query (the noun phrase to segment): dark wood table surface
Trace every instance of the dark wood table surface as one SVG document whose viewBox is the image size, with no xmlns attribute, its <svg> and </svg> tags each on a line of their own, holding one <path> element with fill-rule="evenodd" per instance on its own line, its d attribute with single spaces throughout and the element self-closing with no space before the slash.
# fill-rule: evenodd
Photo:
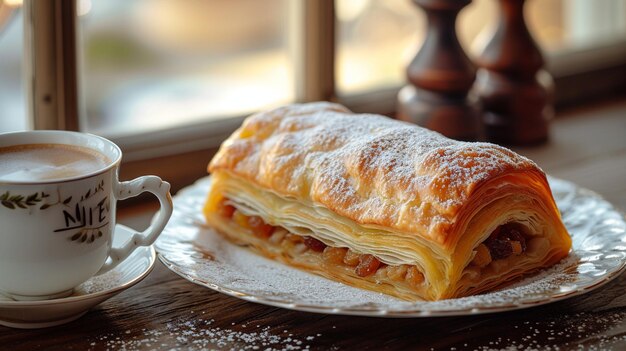
<svg viewBox="0 0 626 351">
<path fill-rule="evenodd" d="M 591 293 L 552 304 L 519 311 L 462 317 L 399 319 L 388 319 L 325 315 L 293 311 L 246 302 L 193 284 L 179 277 L 157 262 L 154 271 L 141 283 L 102 304 L 78 320 L 62 326 L 36 330 L 22 330 L 0 327 L 0 350 L 149 350 L 154 349 L 281 350 L 363 350 L 475 350 L 552 350 L 626 350 L 626 275 Z M 516 148 L 520 152 L 537 161 L 549 174 L 576 182 L 601 194 L 622 210 L 626 208 L 626 101 L 617 101 L 566 112 L 552 124 L 552 138 L 549 144 L 532 148 Z M 148 216 L 147 211 L 120 213 L 121 222 L 136 227 L 145 226 Z"/>
</svg>

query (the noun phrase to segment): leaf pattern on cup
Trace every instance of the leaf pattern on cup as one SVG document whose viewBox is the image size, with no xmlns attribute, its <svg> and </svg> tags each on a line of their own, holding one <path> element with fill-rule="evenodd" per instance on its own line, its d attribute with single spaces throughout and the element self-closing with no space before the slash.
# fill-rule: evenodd
<svg viewBox="0 0 626 351">
<path fill-rule="evenodd" d="M 44 199 L 49 197 L 51 195 L 44 192 L 37 192 L 27 196 L 23 195 L 12 195 L 9 191 L 5 191 L 0 197 L 0 204 L 9 209 L 16 209 L 20 208 L 25 209 L 42 204 L 39 208 L 40 210 L 44 210 L 58 204 L 68 205 L 72 200 L 72 196 L 65 198 L 61 201 L 62 197 L 59 193 L 57 202 L 40 204 Z M 102 180 L 93 189 L 89 189 L 80 199 L 81 202 L 90 198 L 102 191 L 104 191 L 104 180 Z"/>
<path fill-rule="evenodd" d="M 5 207 L 12 210 L 17 209 L 27 209 L 39 205 L 49 194 L 42 192 L 37 192 L 26 196 L 24 195 L 12 195 L 9 191 L 5 191 L 0 197 L 0 203 Z M 38 209 L 45 209 L 49 207 L 49 204 L 44 204 Z"/>
<path fill-rule="evenodd" d="M 83 196 L 82 195 L 80 201 L 86 200 L 95 195 L 99 192 L 102 191 L 104 191 L 104 180 L 101 180 L 99 184 L 95 187 L 93 189 L 89 189 Z"/>
<path fill-rule="evenodd" d="M 15 194 L 7 190 L 3 194 L 0 189 L 0 204 L 5 208 L 12 210 L 29 209 L 46 210 L 54 206 L 61 205 L 64 209 L 78 207 L 85 201 L 104 191 L 105 180 L 101 180 L 96 186 L 87 190 L 80 198 L 71 195 L 66 197 L 61 195 L 61 189 L 57 188 L 56 200 L 53 202 L 46 201 L 50 194 L 43 192 L 36 192 L 29 195 Z M 68 228 L 55 230 L 55 232 L 76 229 L 79 230 L 67 238 L 68 240 L 81 244 L 91 244 L 103 236 L 102 228 L 108 225 L 108 221 L 99 223 L 101 224 L 96 227 L 85 226 L 81 228 Z M 98 202 L 97 207 L 104 209 L 108 212 L 110 211 L 110 205 L 106 196 Z"/>
<path fill-rule="evenodd" d="M 102 231 L 98 228 L 83 228 L 71 236 L 70 235 L 69 240 L 78 242 L 79 243 L 93 243 L 97 239 L 103 236 Z"/>
</svg>

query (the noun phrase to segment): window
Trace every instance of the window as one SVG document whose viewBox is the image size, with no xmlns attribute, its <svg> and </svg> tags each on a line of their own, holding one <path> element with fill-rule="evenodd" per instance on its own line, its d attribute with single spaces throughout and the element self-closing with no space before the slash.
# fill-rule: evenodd
<svg viewBox="0 0 626 351">
<path fill-rule="evenodd" d="M 356 111 L 390 113 L 394 111 L 397 91 L 405 82 L 405 67 L 418 50 L 425 34 L 424 14 L 408 0 L 50 0 L 55 3 L 75 4 L 78 34 L 79 78 L 82 107 L 79 120 L 74 120 L 80 129 L 112 138 L 126 151 L 126 159 L 145 166 L 154 158 L 184 154 L 215 147 L 238 126 L 244 116 L 258 110 L 296 101 L 336 99 Z M 536 0 L 527 2 L 526 8 L 529 27 L 546 52 L 555 76 L 569 76 L 617 65 L 622 66 L 626 43 L 626 0 Z M 27 129 L 33 124 L 26 117 L 23 71 L 26 64 L 22 54 L 24 47 L 22 0 L 0 0 L 0 131 Z M 472 54 L 497 20 L 498 6 L 495 0 L 475 0 L 461 13 L 457 26 L 459 37 L 467 52 Z M 596 80 L 600 85 L 620 78 L 611 76 Z M 585 84 L 585 89 L 595 89 L 599 84 Z M 28 1 L 23 8 L 42 2 Z"/>
<path fill-rule="evenodd" d="M 186 0 L 110 0 L 86 2 L 89 8 L 80 15 L 80 26 L 83 66 L 83 93 L 86 103 L 86 115 L 82 125 L 85 130 L 106 136 L 115 137 L 248 114 L 257 110 L 288 103 L 294 100 L 293 71 L 287 44 L 287 0 L 218 0 L 208 1 Z"/>
</svg>

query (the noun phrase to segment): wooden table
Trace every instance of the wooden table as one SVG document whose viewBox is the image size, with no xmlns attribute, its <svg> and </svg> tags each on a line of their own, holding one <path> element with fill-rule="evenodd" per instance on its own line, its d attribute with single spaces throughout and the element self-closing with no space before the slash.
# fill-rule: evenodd
<svg viewBox="0 0 626 351">
<path fill-rule="evenodd" d="M 187 282 L 158 263 L 151 275 L 135 287 L 104 303 L 80 319 L 64 326 L 38 330 L 19 330 L 0 327 L 0 350 L 86 350 L 213 349 L 226 350 L 251 349 L 380 350 L 386 349 L 445 350 L 535 349 L 576 350 L 599 349 L 626 350 L 626 275 L 592 293 L 549 305 L 513 312 L 474 316 L 420 319 L 385 319 L 324 315 L 292 311 L 245 302 Z M 626 100 L 568 112 L 553 123 L 553 138 L 549 145 L 516 150 L 536 160 L 549 174 L 570 180 L 598 192 L 622 209 L 626 209 Z M 148 216 L 121 214 L 121 222 L 137 227 L 145 226 Z"/>
</svg>

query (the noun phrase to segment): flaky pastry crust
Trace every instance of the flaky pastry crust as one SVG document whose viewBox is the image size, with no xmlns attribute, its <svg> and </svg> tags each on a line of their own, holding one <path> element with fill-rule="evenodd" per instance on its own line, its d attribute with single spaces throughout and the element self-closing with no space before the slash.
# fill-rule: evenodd
<svg viewBox="0 0 626 351">
<path fill-rule="evenodd" d="M 355 115 L 341 105 L 330 103 L 314 103 L 303 105 L 293 105 L 251 116 L 223 145 L 210 164 L 209 172 L 224 170 L 285 196 L 292 196 L 321 204 L 341 215 L 360 223 L 375 224 L 426 237 L 443 245 L 453 245 L 451 228 L 470 195 L 485 181 L 512 172 L 533 172 L 545 178 L 543 172 L 531 161 L 503 147 L 486 143 L 471 143 L 454 141 L 432 131 L 377 115 Z"/>
<path fill-rule="evenodd" d="M 242 204 L 258 198 L 276 197 L 271 203 L 266 200 L 247 206 L 249 211 L 260 214 L 271 225 L 282 226 L 281 212 L 268 209 L 279 202 L 284 209 L 290 201 L 300 206 L 320 208 L 325 228 L 333 227 L 333 222 L 345 220 L 351 230 L 336 228 L 351 235 L 351 240 L 341 241 L 341 234 L 316 233 L 313 227 L 311 235 L 329 245 L 341 244 L 365 254 L 380 254 L 385 264 L 416 264 L 426 277 L 428 288 L 416 294 L 419 298 L 436 299 L 472 294 L 490 289 L 529 271 L 555 263 L 568 253 L 571 243 L 554 202 L 544 173 L 530 160 L 502 147 L 486 143 L 472 143 L 450 140 L 435 132 L 417 126 L 376 115 L 354 114 L 341 105 L 330 103 L 313 103 L 289 106 L 253 115 L 224 143 L 208 167 L 216 180 L 205 209 L 206 219 L 232 238 L 238 234 L 214 215 L 217 201 L 228 191 L 232 199 L 238 197 L 237 188 L 243 193 L 258 194 L 243 198 Z M 476 247 L 499 226 L 510 222 L 519 222 L 528 228 L 528 236 L 545 237 L 550 246 L 535 257 L 523 258 L 518 268 L 492 270 L 479 281 L 470 279 L 467 268 L 476 254 Z M 385 245 L 384 235 L 389 236 L 389 245 L 401 251 L 415 243 L 415 259 L 410 248 L 396 259 L 389 253 L 375 250 L 376 245 Z M 432 259 L 422 257 L 428 251 L 432 252 Z M 406 293 L 395 295 L 406 299 Z"/>
</svg>

